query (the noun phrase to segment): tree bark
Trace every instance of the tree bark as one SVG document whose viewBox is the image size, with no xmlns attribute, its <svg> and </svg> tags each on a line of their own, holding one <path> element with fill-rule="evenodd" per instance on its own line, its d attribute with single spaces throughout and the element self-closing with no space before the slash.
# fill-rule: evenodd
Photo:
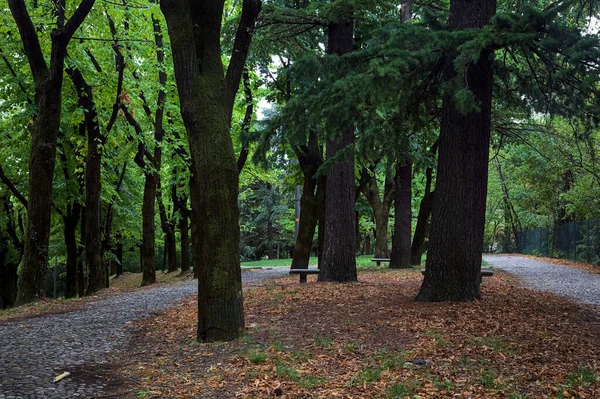
<svg viewBox="0 0 600 399">
<path fill-rule="evenodd" d="M 255 22 L 261 7 L 259 0 L 244 0 L 240 22 L 237 31 L 229 66 L 225 74 L 222 62 L 221 45 L 221 24 L 224 5 L 224 0 L 197 2 L 193 3 L 188 0 L 161 0 L 161 5 L 169 30 L 182 116 L 186 128 L 191 155 L 193 176 L 191 180 L 193 231 L 194 256 L 195 266 L 198 270 L 198 341 L 232 340 L 244 333 L 243 300 L 239 259 L 238 169 L 230 135 L 232 111 L 247 55 Z"/>
<path fill-rule="evenodd" d="M 480 298 L 481 268 L 486 205 L 493 80 L 493 50 L 484 49 L 478 61 L 469 63 L 464 79 L 480 110 L 462 113 L 451 93 L 445 95 L 442 102 L 441 124 L 436 189 L 436 200 L 433 205 L 432 218 L 425 277 L 416 300 L 432 302 L 443 301 L 472 301 Z M 484 27 L 496 11 L 496 0 L 484 0 L 476 2 L 469 0 L 451 0 L 449 24 L 452 29 L 457 30 Z M 453 62 L 456 54 L 448 54 L 445 61 L 444 80 L 450 81 L 456 78 Z"/>
<path fill-rule="evenodd" d="M 392 249 L 390 261 L 390 268 L 394 268 L 398 269 L 411 267 L 411 244 L 412 222 L 412 159 L 406 156 L 405 160 L 399 160 L 396 168 L 395 185 L 395 198 L 394 202 L 395 216 L 394 231 L 392 241 Z"/>
<path fill-rule="evenodd" d="M 24 245 L 23 261 L 20 274 L 17 304 L 31 303 L 44 295 L 43 289 L 45 276 L 48 266 L 48 248 L 50 228 L 53 177 L 56 155 L 56 147 L 61 115 L 63 73 L 67 45 L 93 6 L 95 0 L 83 0 L 69 20 L 64 23 L 64 9 L 58 11 L 57 26 L 51 33 L 51 54 L 48 66 L 40 45 L 37 32 L 31 20 L 24 1 L 20 0 L 9 0 L 8 4 L 19 31 L 35 84 L 35 104 L 37 108 L 37 114 L 33 122 L 31 133 L 32 138 L 29 162 L 28 201 L 28 214 Z"/>
</svg>

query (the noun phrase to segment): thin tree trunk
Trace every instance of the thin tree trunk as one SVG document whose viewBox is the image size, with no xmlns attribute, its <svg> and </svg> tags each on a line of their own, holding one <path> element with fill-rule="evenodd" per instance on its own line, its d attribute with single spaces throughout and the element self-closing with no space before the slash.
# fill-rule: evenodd
<svg viewBox="0 0 600 399">
<path fill-rule="evenodd" d="M 484 49 L 478 61 L 470 63 L 463 79 L 480 109 L 465 114 L 459 109 L 451 93 L 443 97 L 436 188 L 436 200 L 433 205 L 431 229 L 425 277 L 416 301 L 472 301 L 480 298 L 481 268 L 486 204 L 493 79 L 493 50 Z M 496 0 L 484 0 L 476 2 L 469 0 L 451 0 L 449 24 L 452 29 L 459 30 L 484 27 L 496 11 Z M 456 78 L 453 62 L 456 55 L 446 55 L 444 80 L 448 82 Z"/>
<path fill-rule="evenodd" d="M 424 194 L 420 204 L 413 240 L 411 247 L 411 265 L 420 265 L 421 263 L 422 256 L 425 250 L 425 242 L 428 232 L 429 221 L 432 209 L 435 192 L 431 192 L 432 180 L 432 175 L 433 171 L 432 168 L 427 168 L 426 173 L 426 185 Z"/>
<path fill-rule="evenodd" d="M 412 222 L 412 159 L 408 157 L 404 161 L 399 160 L 396 168 L 395 189 L 395 199 L 394 203 L 395 211 L 395 220 L 393 237 L 392 242 L 392 249 L 390 261 L 390 268 L 394 268 L 398 269 L 411 267 L 411 244 Z"/>
<path fill-rule="evenodd" d="M 166 208 L 164 205 L 162 195 L 162 185 L 159 179 L 156 199 L 158 203 L 162 231 L 165 235 L 165 255 L 167 268 L 167 272 L 170 273 L 177 271 L 178 267 L 177 263 L 176 250 L 175 223 L 167 214 Z"/>
</svg>

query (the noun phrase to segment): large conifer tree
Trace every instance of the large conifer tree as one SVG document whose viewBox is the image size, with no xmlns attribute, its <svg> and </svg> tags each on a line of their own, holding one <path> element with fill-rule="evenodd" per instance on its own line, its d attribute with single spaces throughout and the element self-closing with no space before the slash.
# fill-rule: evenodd
<svg viewBox="0 0 600 399">
<path fill-rule="evenodd" d="M 486 205 L 493 77 L 493 50 L 486 49 L 481 52 L 477 61 L 468 63 L 463 81 L 477 106 L 466 112 L 458 104 L 456 92 L 448 92 L 443 99 L 442 107 L 436 194 L 433 209 L 425 278 L 417 297 L 417 301 L 470 301 L 480 297 L 480 270 L 481 266 Z M 454 30 L 481 28 L 489 23 L 496 10 L 496 0 L 451 0 L 449 27 Z M 457 54 L 446 54 L 444 80 L 451 83 L 457 76 L 454 63 Z"/>
<path fill-rule="evenodd" d="M 356 281 L 357 277 L 356 262 L 355 216 L 354 151 L 354 126 L 350 125 L 342 128 L 340 137 L 328 138 L 326 145 L 326 153 L 327 159 L 337 158 L 328 170 L 326 179 L 324 239 L 324 248 L 320 266 L 319 281 L 335 281 L 339 282 Z M 352 51 L 354 26 L 353 21 L 348 16 L 328 26 L 328 54 L 342 55 Z M 339 157 L 341 151 L 343 156 Z"/>
</svg>

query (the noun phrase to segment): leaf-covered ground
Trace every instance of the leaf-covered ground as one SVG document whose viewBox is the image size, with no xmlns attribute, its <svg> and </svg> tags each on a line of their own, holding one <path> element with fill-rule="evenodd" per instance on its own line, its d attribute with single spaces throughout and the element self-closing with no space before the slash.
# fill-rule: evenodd
<svg viewBox="0 0 600 399">
<path fill-rule="evenodd" d="M 358 283 L 344 285 L 315 283 L 299 285 L 294 278 L 284 278 L 245 292 L 247 335 L 232 343 L 199 344 L 195 342 L 196 302 L 190 299 L 154 318 L 144 320 L 138 324 L 138 334 L 128 356 L 122 356 L 109 374 L 121 376 L 126 383 L 118 387 L 115 395 L 132 398 L 270 398 L 572 398 L 600 398 L 600 327 L 596 313 L 560 297 L 524 289 L 509 275 L 498 273 L 483 284 L 483 300 L 473 303 L 414 303 L 422 276 L 416 271 L 381 271 L 362 272 Z"/>
</svg>

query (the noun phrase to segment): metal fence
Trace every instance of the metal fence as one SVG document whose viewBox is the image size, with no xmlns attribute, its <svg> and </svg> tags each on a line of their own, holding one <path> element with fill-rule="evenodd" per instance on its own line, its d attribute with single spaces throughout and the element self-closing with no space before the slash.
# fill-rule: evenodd
<svg viewBox="0 0 600 399">
<path fill-rule="evenodd" d="M 589 263 L 600 264 L 600 220 L 596 219 L 561 224 L 557 227 L 555 235 L 552 227 L 529 229 L 516 233 L 516 246 L 519 253 L 543 256 L 549 256 L 587 262 Z"/>
</svg>

